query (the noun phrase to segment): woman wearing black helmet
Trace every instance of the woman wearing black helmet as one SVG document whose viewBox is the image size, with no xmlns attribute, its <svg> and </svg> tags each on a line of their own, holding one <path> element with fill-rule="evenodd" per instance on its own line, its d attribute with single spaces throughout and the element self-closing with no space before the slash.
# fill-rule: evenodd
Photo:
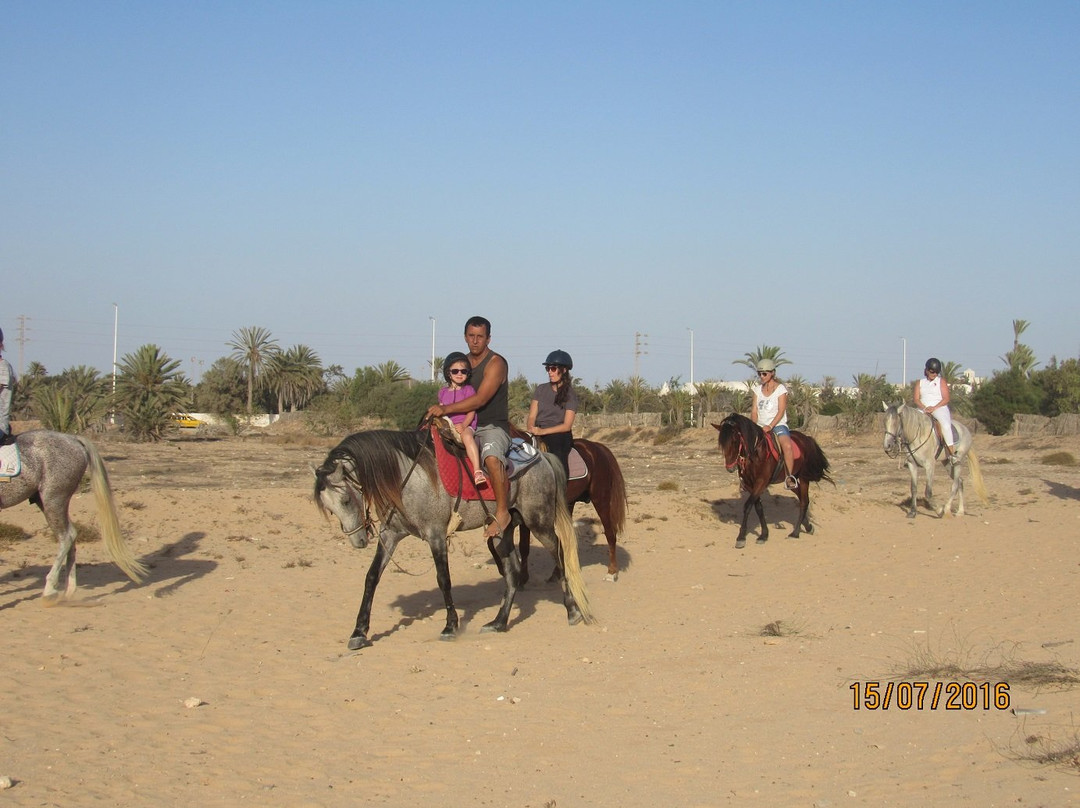
<svg viewBox="0 0 1080 808">
<path fill-rule="evenodd" d="M 557 349 L 550 353 L 544 363 L 548 376 L 548 382 L 542 383 L 535 388 L 527 421 L 527 432 L 542 438 L 547 450 L 558 457 L 569 475 L 568 457 L 573 444 L 572 428 L 578 406 L 578 399 L 572 385 L 572 380 L 569 372 L 573 366 L 572 357 L 565 351 Z"/>
<path fill-rule="evenodd" d="M 951 397 L 946 379 L 942 375 L 942 366 L 939 359 L 932 357 L 925 362 L 924 378 L 914 383 L 914 400 L 916 407 L 931 416 L 945 445 L 945 449 L 949 462 L 956 462 L 956 456 L 954 452 L 954 441 L 949 404 Z"/>
<path fill-rule="evenodd" d="M 12 405 L 14 388 L 16 383 L 16 376 L 11 364 L 0 356 L 0 445 L 15 442 L 11 434 L 10 415 Z M 0 353 L 3 349 L 3 333 L 0 329 Z"/>
</svg>

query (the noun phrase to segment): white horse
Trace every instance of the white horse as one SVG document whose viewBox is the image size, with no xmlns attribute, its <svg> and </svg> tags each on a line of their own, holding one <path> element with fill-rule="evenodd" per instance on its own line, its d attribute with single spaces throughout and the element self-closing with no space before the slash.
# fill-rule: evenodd
<svg viewBox="0 0 1080 808">
<path fill-rule="evenodd" d="M 124 541 L 118 521 L 106 467 L 94 445 L 86 438 L 45 430 L 33 430 L 17 436 L 16 441 L 22 461 L 21 474 L 0 483 L 0 508 L 7 508 L 28 499 L 42 510 L 48 524 L 58 541 L 59 547 L 55 561 L 46 578 L 43 597 L 51 601 L 58 598 L 61 572 L 66 572 L 66 597 L 74 596 L 76 589 L 76 528 L 69 517 L 69 502 L 79 487 L 84 475 L 89 472 L 92 491 L 97 505 L 101 531 L 107 552 L 123 573 L 136 583 L 141 582 L 147 574 L 147 567 L 138 560 Z"/>
<path fill-rule="evenodd" d="M 943 447 L 930 416 L 918 409 L 904 404 L 890 406 L 883 403 L 885 414 L 884 450 L 892 458 L 898 458 L 907 465 L 911 478 L 911 500 L 907 516 L 916 517 L 918 469 L 922 468 L 926 477 L 925 494 L 928 505 L 932 509 L 932 485 L 937 457 L 942 454 Z M 952 462 L 946 456 L 943 460 L 952 480 L 950 494 L 944 506 L 935 511 L 940 518 L 951 511 L 952 502 L 957 499 L 956 516 L 965 515 L 961 464 L 966 460 L 976 492 L 983 501 L 988 499 L 977 457 L 972 449 L 972 434 L 964 425 L 954 420 L 952 424 L 955 433 L 954 458 Z"/>
</svg>

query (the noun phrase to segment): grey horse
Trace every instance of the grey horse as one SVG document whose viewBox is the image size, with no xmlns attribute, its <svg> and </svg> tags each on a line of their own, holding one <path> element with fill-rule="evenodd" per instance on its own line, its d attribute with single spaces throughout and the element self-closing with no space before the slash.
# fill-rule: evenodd
<svg viewBox="0 0 1080 808">
<path fill-rule="evenodd" d="M 916 517 L 918 469 L 922 468 L 926 477 L 925 494 L 928 504 L 932 508 L 932 486 L 937 457 L 942 451 L 932 418 L 916 408 L 903 404 L 891 406 L 883 402 L 885 414 L 884 450 L 891 457 L 907 465 L 911 479 L 911 496 L 908 517 Z M 948 500 L 936 512 L 939 517 L 951 512 L 952 501 L 957 500 L 956 516 L 965 515 L 961 464 L 967 462 L 976 492 L 984 502 L 988 499 L 977 457 L 972 448 L 972 434 L 964 425 L 954 420 L 953 425 L 956 435 L 954 450 L 955 462 L 944 461 L 952 482 Z"/>
<path fill-rule="evenodd" d="M 43 596 L 50 600 L 58 597 L 60 573 L 63 568 L 67 578 L 65 594 L 70 597 L 76 591 L 76 528 L 69 519 L 69 502 L 89 470 L 92 491 L 97 505 L 101 532 L 109 556 L 132 581 L 140 583 L 147 573 L 146 567 L 136 559 L 122 537 L 106 468 L 96 448 L 86 438 L 45 430 L 33 430 L 18 435 L 15 442 L 20 452 L 22 468 L 20 474 L 0 483 L 0 508 L 7 508 L 29 499 L 41 509 L 50 528 L 58 540 L 59 547 L 55 562 L 46 577 Z"/>
<path fill-rule="evenodd" d="M 353 434 L 342 441 L 315 471 L 314 500 L 324 516 L 333 515 L 355 548 L 365 548 L 370 538 L 377 538 L 376 549 L 366 577 L 362 601 L 348 646 L 352 651 L 371 645 L 368 635 L 372 604 L 376 587 L 399 541 L 410 534 L 425 540 L 430 547 L 446 611 L 446 623 L 440 637 L 450 640 L 456 635 L 459 623 L 452 597 L 447 551 L 448 525 L 455 530 L 458 514 L 463 530 L 484 526 L 488 513 L 481 501 L 458 501 L 448 493 L 439 478 L 436 459 L 427 433 L 374 430 Z M 580 569 L 576 538 L 566 503 L 566 477 L 559 459 L 544 453 L 541 459 L 510 483 L 511 514 L 515 524 L 525 525 L 555 557 L 562 570 L 563 600 L 570 624 L 593 621 Z M 503 603 L 495 619 L 483 627 L 483 631 L 506 631 L 511 607 L 521 580 L 521 562 L 508 530 L 500 539 L 488 541 L 489 549 L 501 560 L 505 586 Z"/>
</svg>

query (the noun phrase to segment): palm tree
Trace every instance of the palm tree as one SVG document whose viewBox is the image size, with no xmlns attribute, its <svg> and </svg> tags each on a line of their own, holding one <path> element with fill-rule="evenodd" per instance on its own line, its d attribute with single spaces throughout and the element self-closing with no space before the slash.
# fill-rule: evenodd
<svg viewBox="0 0 1080 808">
<path fill-rule="evenodd" d="M 267 385 L 277 396 L 279 412 L 284 412 L 286 407 L 295 412 L 298 408 L 302 408 L 324 385 L 321 361 L 312 349 L 305 345 L 297 345 L 285 351 L 275 353 L 268 361 L 264 379 Z"/>
<path fill-rule="evenodd" d="M 180 361 L 171 359 L 156 345 L 149 344 L 141 347 L 135 352 L 124 356 L 117 366 L 118 373 L 115 403 L 116 411 L 123 416 L 125 429 L 139 439 L 160 440 L 172 420 L 172 414 L 184 409 L 190 393 L 190 387 L 182 373 L 178 372 Z"/>
<path fill-rule="evenodd" d="M 734 360 L 732 364 L 739 364 L 744 365 L 755 371 L 761 359 L 770 359 L 774 361 L 777 367 L 787 364 L 791 364 L 791 360 L 783 358 L 783 351 L 778 346 L 762 345 L 757 347 L 755 351 L 745 353 L 745 358 L 740 360 Z"/>
<path fill-rule="evenodd" d="M 67 395 L 72 404 L 75 431 L 80 432 L 103 421 L 108 410 L 107 389 L 105 380 L 99 376 L 97 370 L 86 366 L 78 366 L 63 371 L 59 378 L 59 386 Z"/>
<path fill-rule="evenodd" d="M 259 374 L 266 362 L 278 352 L 278 346 L 268 330 L 261 327 L 244 327 L 233 333 L 233 338 L 227 345 L 233 349 L 232 357 L 241 363 L 247 375 L 247 415 L 251 417 L 253 408 L 253 396 Z"/>
<path fill-rule="evenodd" d="M 639 413 L 640 407 L 648 395 L 650 391 L 647 384 L 643 378 L 638 375 L 630 377 L 626 390 L 632 406 L 632 411 L 635 415 Z"/>
<path fill-rule="evenodd" d="M 393 360 L 389 360 L 375 367 L 382 383 L 391 383 L 408 380 L 410 376 L 409 372 L 397 362 Z"/>
<path fill-rule="evenodd" d="M 1014 339 L 1013 348 L 1001 359 L 1007 364 L 1009 372 L 1017 372 L 1028 378 L 1031 372 L 1038 363 L 1030 346 L 1020 343 L 1019 338 L 1029 325 L 1028 321 L 1020 319 L 1015 319 L 1012 324 L 1014 333 Z"/>
</svg>

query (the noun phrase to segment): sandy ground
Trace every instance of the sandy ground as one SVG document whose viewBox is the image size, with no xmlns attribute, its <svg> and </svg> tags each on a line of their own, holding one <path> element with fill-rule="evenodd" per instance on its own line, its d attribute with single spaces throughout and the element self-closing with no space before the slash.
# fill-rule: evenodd
<svg viewBox="0 0 1080 808">
<path fill-rule="evenodd" d="M 444 615 L 426 544 L 405 541 L 376 595 L 370 649 L 346 650 L 372 549 L 354 550 L 312 505 L 310 463 L 320 463 L 332 443 L 268 437 L 209 441 L 184 436 L 153 446 L 100 439 L 125 535 L 152 573 L 140 587 L 125 580 L 98 542 L 81 545 L 78 600 L 46 609 L 39 595 L 56 546 L 36 508 L 24 503 L 0 513 L 0 524 L 24 528 L 29 537 L 0 546 L 0 623 L 4 637 L 0 699 L 0 773 L 14 782 L 0 797 L 5 806 L 148 805 L 387 806 L 858 806 L 1058 806 L 1080 801 L 1080 765 L 1040 765 L 1032 759 L 1080 737 L 1080 687 L 1027 686 L 1008 670 L 1053 663 L 1080 671 L 1080 467 L 1042 464 L 1058 448 L 1080 456 L 1080 439 L 975 438 L 990 503 L 969 496 L 965 518 L 904 517 L 908 475 L 882 453 L 880 436 L 819 435 L 837 482 L 812 487 L 815 534 L 788 540 L 796 500 L 777 486 L 766 499 L 771 541 L 733 549 L 741 510 L 737 481 L 723 470 L 711 428 L 660 446 L 638 436 L 610 435 L 632 493 L 630 522 L 620 543 L 620 580 L 605 582 L 606 548 L 590 505 L 575 511 L 584 572 L 600 622 L 570 628 L 543 549 L 532 552 L 533 583 L 518 598 L 507 634 L 480 634 L 500 604 L 501 584 L 477 530 L 455 536 L 450 566 L 463 629 L 455 642 L 438 641 Z M 912 672 L 925 663 L 990 669 L 958 694 L 958 709 L 946 709 L 949 675 Z M 888 709 L 867 707 L 867 684 L 892 682 Z M 95 526 L 93 497 L 81 493 L 71 504 L 75 520 Z M 916 698 L 918 680 L 929 682 L 922 705 L 900 710 L 896 698 Z M 1004 704 L 988 704 L 999 681 L 1009 682 Z"/>
</svg>

